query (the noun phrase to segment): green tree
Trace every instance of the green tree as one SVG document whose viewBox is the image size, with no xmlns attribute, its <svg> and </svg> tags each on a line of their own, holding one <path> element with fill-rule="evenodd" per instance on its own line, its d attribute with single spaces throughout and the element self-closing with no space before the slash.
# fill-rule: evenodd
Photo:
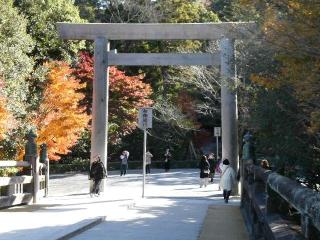
<svg viewBox="0 0 320 240">
<path fill-rule="evenodd" d="M 22 16 L 19 13 L 12 5 L 12 1 L 2 0 L 0 2 L 0 50 L 1 54 L 0 63 L 0 78 L 2 81 L 4 94 L 6 95 L 7 99 L 8 108 L 15 116 L 20 117 L 26 113 L 26 104 L 28 89 L 28 84 L 25 80 L 32 71 L 33 61 L 29 55 L 34 45 L 34 43 L 26 31 L 27 24 L 27 20 Z"/>
<path fill-rule="evenodd" d="M 44 61 L 53 60 L 69 60 L 76 55 L 77 51 L 84 45 L 76 41 L 64 41 L 60 39 L 56 27 L 56 22 L 75 22 L 79 23 L 83 22 L 79 15 L 79 10 L 74 4 L 72 0 L 14 0 L 14 3 L 21 13 L 25 15 L 28 20 L 27 28 L 29 33 L 32 37 L 36 44 L 32 50 L 31 55 L 33 56 L 37 63 L 41 65 Z"/>
<path fill-rule="evenodd" d="M 232 3 L 233 5 L 234 0 L 215 0 L 214 2 L 213 0 L 211 6 L 214 11 L 218 14 L 219 18 L 223 21 L 229 21 L 233 18 L 234 12 L 232 8 Z"/>
<path fill-rule="evenodd" d="M 293 177 L 299 176 L 299 180 L 303 179 L 309 187 L 318 190 L 320 167 L 319 151 L 320 147 L 319 128 L 319 84 L 319 64 L 320 60 L 319 47 L 319 5 L 315 1 L 287 0 L 274 1 L 254 0 L 238 0 L 243 8 L 255 8 L 260 33 L 257 41 L 242 45 L 244 53 L 240 55 L 240 65 L 250 67 L 243 71 L 243 90 L 251 89 L 248 91 L 242 91 L 242 107 L 247 113 L 242 120 L 243 125 L 256 131 L 259 142 L 259 151 L 267 155 L 278 156 L 276 163 L 283 173 Z"/>
<path fill-rule="evenodd" d="M 6 121 L 6 130 L 2 136 L 1 146 L 3 146 L 3 150 L 1 154 L 1 158 L 10 158 L 15 157 L 17 145 L 21 135 L 16 129 L 25 127 L 23 120 L 27 113 L 27 108 L 28 90 L 29 84 L 25 80 L 32 71 L 33 64 L 34 64 L 33 60 L 29 55 L 35 43 L 27 33 L 27 21 L 13 6 L 13 1 L 0 0 L 0 53 L 1 51 L 0 66 L 1 98 L 5 101 L 5 109 L 12 113 L 12 117 Z"/>
<path fill-rule="evenodd" d="M 144 72 L 146 82 L 151 84 L 154 91 L 153 97 L 156 103 L 155 105 L 157 118 L 157 122 L 151 133 L 154 138 L 165 139 L 163 149 L 169 144 L 175 147 L 177 151 L 179 147 L 184 148 L 183 143 L 185 138 L 193 135 L 188 132 L 194 131 L 199 125 L 196 118 L 190 118 L 190 114 L 195 110 L 189 108 L 187 112 L 179 102 L 179 96 L 187 94 L 196 98 L 200 96 L 189 93 L 198 89 L 195 87 L 191 88 L 189 84 L 184 84 L 188 69 L 181 70 L 180 68 L 172 67 L 139 67 L 133 68 L 126 68 L 126 72 L 133 74 Z M 113 0 L 108 2 L 103 22 L 117 22 L 124 23 L 128 22 L 132 23 L 137 22 L 180 23 L 211 22 L 218 22 L 218 17 L 212 11 L 206 8 L 204 4 L 199 1 L 173 0 L 151 1 L 142 0 L 138 1 L 129 0 L 127 1 Z M 118 42 L 113 43 L 112 48 L 116 48 L 121 52 L 194 52 L 204 51 L 207 45 L 206 41 L 134 41 Z M 177 114 L 171 115 L 167 113 L 175 113 Z"/>
<path fill-rule="evenodd" d="M 218 22 L 218 16 L 206 8 L 203 4 L 198 1 L 175 0 L 151 1 L 143 0 L 139 1 L 129 0 L 127 1 L 113 0 L 106 2 L 108 3 L 103 20 L 103 22 L 128 23 L 136 23 L 140 22 L 145 23 L 151 22 L 170 23 L 180 23 L 211 22 Z M 113 44 L 112 48 L 117 48 L 121 52 L 194 52 L 203 50 L 202 46 L 206 46 L 206 42 L 194 41 L 130 41 L 122 42 L 118 41 Z M 146 81 L 151 84 L 155 92 L 155 93 L 173 90 L 179 86 L 167 86 L 166 76 L 178 73 L 173 68 L 167 67 L 158 68 L 160 67 L 145 68 L 138 67 L 136 68 L 130 68 L 129 72 L 136 74 L 142 71 L 146 74 Z"/>
<path fill-rule="evenodd" d="M 77 8 L 71 0 L 44 0 L 14 0 L 14 6 L 18 9 L 20 13 L 24 15 L 27 20 L 27 32 L 32 38 L 35 43 L 28 54 L 34 61 L 32 74 L 27 77 L 25 82 L 29 84 L 29 92 L 27 100 L 28 105 L 27 108 L 28 112 L 35 111 L 39 108 L 39 104 L 42 102 L 43 92 L 46 86 L 46 78 L 47 70 L 43 64 L 48 61 L 55 60 L 64 60 L 70 62 L 75 56 L 80 48 L 84 46 L 83 42 L 75 41 L 63 41 L 59 36 L 56 27 L 56 22 L 84 22 L 79 16 L 79 12 Z"/>
<path fill-rule="evenodd" d="M 100 5 L 101 1 L 99 0 L 75 0 L 74 4 L 79 8 L 80 17 L 83 19 L 85 19 L 89 22 L 100 22 L 99 19 L 102 6 Z"/>
</svg>

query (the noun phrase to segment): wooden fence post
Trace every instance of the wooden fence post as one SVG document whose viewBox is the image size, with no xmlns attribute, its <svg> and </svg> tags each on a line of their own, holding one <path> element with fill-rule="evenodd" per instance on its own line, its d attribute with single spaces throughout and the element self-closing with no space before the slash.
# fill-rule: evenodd
<svg viewBox="0 0 320 240">
<path fill-rule="evenodd" d="M 312 223 L 312 220 L 307 215 L 303 214 L 301 214 L 301 227 L 302 233 L 306 239 L 317 239 L 318 233 Z"/>
<path fill-rule="evenodd" d="M 266 187 L 266 195 L 267 193 L 266 200 L 266 213 L 268 214 L 272 213 L 277 212 L 277 207 L 275 206 L 277 203 L 278 202 L 276 196 L 277 193 L 271 189 L 267 182 Z"/>
<path fill-rule="evenodd" d="M 49 184 L 50 164 L 48 157 L 46 160 L 46 168 L 45 183 L 45 197 L 48 197 L 49 193 Z"/>
<path fill-rule="evenodd" d="M 40 188 L 39 173 L 39 159 L 36 155 L 35 157 L 34 155 L 32 165 L 33 183 L 33 203 L 37 203 L 38 199 L 38 193 Z"/>
<path fill-rule="evenodd" d="M 40 145 L 40 162 L 44 164 L 45 164 L 45 187 L 44 185 L 45 191 L 45 197 L 48 197 L 49 189 L 49 177 L 50 169 L 48 156 L 47 149 L 47 144 L 44 143 Z"/>
</svg>

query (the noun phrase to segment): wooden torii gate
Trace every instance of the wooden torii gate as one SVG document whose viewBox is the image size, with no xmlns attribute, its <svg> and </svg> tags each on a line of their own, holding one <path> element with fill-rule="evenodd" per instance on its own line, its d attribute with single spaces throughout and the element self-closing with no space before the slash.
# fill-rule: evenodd
<svg viewBox="0 0 320 240">
<path fill-rule="evenodd" d="M 237 171 L 239 165 L 238 148 L 238 123 L 237 96 L 236 92 L 230 90 L 230 86 L 235 85 L 235 75 L 236 77 L 234 43 L 235 39 L 247 38 L 250 33 L 255 27 L 253 23 L 239 22 L 225 22 L 221 23 L 180 23 L 176 24 L 150 23 L 86 23 L 82 24 L 72 23 L 57 23 L 58 30 L 62 39 L 73 40 L 94 40 L 94 72 L 93 93 L 92 126 L 91 149 L 91 162 L 95 155 L 99 154 L 107 168 L 107 144 L 108 122 L 109 75 L 107 68 L 112 65 L 128 65 L 132 66 L 143 65 L 157 66 L 172 65 L 195 65 L 220 66 L 220 73 L 223 80 L 221 85 L 222 129 L 222 158 L 228 158 L 233 168 Z M 109 40 L 216 40 L 221 38 L 220 45 L 220 54 L 204 53 L 200 54 L 156 53 L 118 53 L 109 50 Z"/>
</svg>

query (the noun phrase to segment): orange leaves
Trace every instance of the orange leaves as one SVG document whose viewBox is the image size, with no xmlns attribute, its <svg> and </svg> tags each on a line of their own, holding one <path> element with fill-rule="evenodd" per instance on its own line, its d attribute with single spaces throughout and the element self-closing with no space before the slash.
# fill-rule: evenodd
<svg viewBox="0 0 320 240">
<path fill-rule="evenodd" d="M 0 139 L 1 141 L 4 137 L 4 133 L 5 134 L 8 128 L 8 119 L 10 116 L 10 115 L 5 106 L 6 106 L 5 99 L 2 97 L 0 97 Z"/>
<path fill-rule="evenodd" d="M 13 116 L 9 113 L 9 112 L 6 107 L 6 101 L 5 97 L 0 95 L 0 139 L 1 141 L 4 137 L 4 135 L 11 126 L 10 125 L 14 122 L 13 119 L 8 120 Z M 2 79 L 0 77 L 0 90 L 2 90 L 4 86 L 4 83 Z"/>
<path fill-rule="evenodd" d="M 289 9 L 292 11 L 290 12 L 295 11 L 301 11 L 303 8 L 302 4 L 298 1 L 296 0 L 290 0 L 287 2 L 288 8 Z"/>
<path fill-rule="evenodd" d="M 273 79 L 270 77 L 268 77 L 260 75 L 255 74 L 251 74 L 250 79 L 253 82 L 257 84 L 266 88 L 271 89 L 279 88 L 283 83 L 278 79 Z"/>
<path fill-rule="evenodd" d="M 319 64 L 320 66 L 320 43 L 319 39 L 320 33 L 319 23 L 320 13 L 320 5 L 315 1 L 293 0 L 272 0 L 268 1 L 256 0 L 239 0 L 246 4 L 251 3 L 255 5 L 260 15 L 260 22 L 262 27 L 262 31 L 270 49 L 274 52 L 274 59 L 277 66 L 266 74 L 258 74 L 250 76 L 252 81 L 267 88 L 276 88 L 284 86 L 288 87 L 291 93 L 299 103 L 300 110 L 304 115 L 302 120 L 306 126 L 311 126 L 309 130 L 316 132 L 320 130 L 319 109 L 320 96 L 319 98 L 320 87 L 319 83 L 320 73 Z"/>
<path fill-rule="evenodd" d="M 49 70 L 47 77 L 47 85 L 43 95 L 43 101 L 38 112 L 35 115 L 34 123 L 37 127 L 38 133 L 38 144 L 47 143 L 48 147 L 48 155 L 51 160 L 56 160 L 60 158 L 58 154 L 65 154 L 69 152 L 69 148 L 76 142 L 80 134 L 88 124 L 89 116 L 84 111 L 84 109 L 78 107 L 78 102 L 85 97 L 82 93 L 76 91 L 84 86 L 71 76 L 72 70 L 67 63 L 61 62 L 54 62 L 46 64 Z"/>
</svg>

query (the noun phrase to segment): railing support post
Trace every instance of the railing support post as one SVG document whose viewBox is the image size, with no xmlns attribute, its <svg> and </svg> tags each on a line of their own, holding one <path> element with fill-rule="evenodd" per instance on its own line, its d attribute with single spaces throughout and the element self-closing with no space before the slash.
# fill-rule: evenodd
<svg viewBox="0 0 320 240">
<path fill-rule="evenodd" d="M 48 157 L 46 160 L 46 166 L 45 181 L 45 197 L 48 197 L 49 193 L 49 184 L 50 168 L 50 163 Z"/>
<path fill-rule="evenodd" d="M 48 197 L 49 187 L 49 171 L 50 169 L 48 156 L 47 149 L 47 144 L 44 143 L 40 145 L 40 162 L 44 164 L 45 164 L 45 186 L 44 184 L 45 192 L 45 197 Z"/>
<path fill-rule="evenodd" d="M 312 224 L 312 222 L 310 218 L 306 215 L 301 214 L 301 226 L 302 232 L 305 238 L 308 239 L 316 239 L 316 236 L 317 234 Z"/>
<path fill-rule="evenodd" d="M 301 217 L 301 226 L 302 232 L 305 238 L 309 239 L 309 234 L 310 230 L 309 232 L 310 228 L 309 230 L 310 219 L 306 216 L 302 214 Z"/>
<path fill-rule="evenodd" d="M 35 156 L 34 158 L 33 156 L 32 166 L 33 184 L 33 203 L 37 203 L 38 199 L 38 193 L 40 188 L 39 173 L 39 158 Z"/>
<path fill-rule="evenodd" d="M 278 202 L 275 196 L 276 194 L 267 183 L 266 186 L 266 194 L 267 192 L 266 201 L 266 214 L 268 214 L 276 212 L 275 202 L 276 203 Z"/>
</svg>

